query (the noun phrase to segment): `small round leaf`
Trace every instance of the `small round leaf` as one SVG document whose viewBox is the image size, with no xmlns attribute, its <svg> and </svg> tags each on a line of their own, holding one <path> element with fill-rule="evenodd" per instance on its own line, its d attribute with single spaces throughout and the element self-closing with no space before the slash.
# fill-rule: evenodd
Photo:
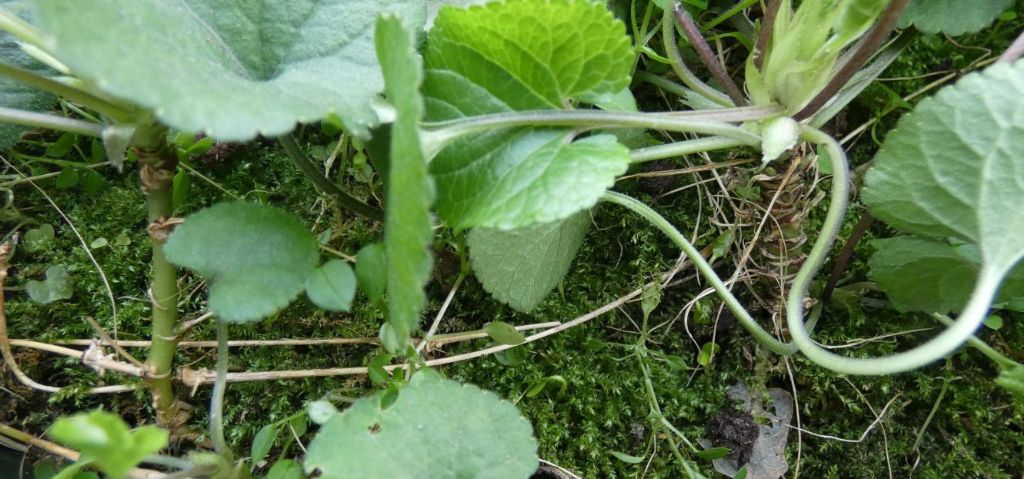
<svg viewBox="0 0 1024 479">
<path fill-rule="evenodd" d="M 284 307 L 303 291 L 307 279 L 315 267 L 319 256 L 315 237 L 297 217 L 278 208 L 252 203 L 221 203 L 192 215 L 171 234 L 165 246 L 165 251 L 169 260 L 177 265 L 193 269 L 209 281 L 209 309 L 220 318 L 229 322 L 249 322 L 263 318 Z"/>
<path fill-rule="evenodd" d="M 315 305 L 327 310 L 345 312 L 349 311 L 355 294 L 356 286 L 356 277 L 351 267 L 345 262 L 341 260 L 331 260 L 314 270 L 306 282 L 306 293 Z"/>
</svg>

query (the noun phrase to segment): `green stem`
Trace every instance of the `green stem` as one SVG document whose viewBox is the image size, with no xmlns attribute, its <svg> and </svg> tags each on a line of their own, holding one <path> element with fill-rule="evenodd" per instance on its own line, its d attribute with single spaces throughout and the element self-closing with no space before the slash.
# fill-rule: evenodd
<svg viewBox="0 0 1024 479">
<path fill-rule="evenodd" d="M 104 99 L 90 93 L 27 70 L 0 62 L 0 75 L 39 90 L 63 97 L 97 111 L 117 121 L 122 122 L 131 119 L 131 112 Z"/>
<path fill-rule="evenodd" d="M 791 355 L 797 351 L 796 346 L 790 343 L 783 343 L 762 328 L 743 306 L 700 254 L 698 250 L 669 222 L 663 217 L 643 203 L 631 197 L 614 192 L 608 192 L 603 196 L 603 200 L 623 206 L 638 214 L 658 228 L 665 234 L 680 248 L 719 295 L 730 310 L 747 330 L 760 342 L 773 352 L 782 355 Z"/>
<path fill-rule="evenodd" d="M 698 93 L 686 87 L 659 75 L 654 75 L 647 72 L 639 71 L 634 74 L 635 79 L 646 82 L 678 97 L 682 99 L 687 99 Z"/>
<path fill-rule="evenodd" d="M 8 10 L 0 8 L 0 29 L 7 32 L 20 41 L 45 50 L 46 42 L 43 33 Z"/>
<path fill-rule="evenodd" d="M 384 219 L 384 215 L 382 211 L 372 207 L 351 196 L 326 177 L 300 148 L 295 138 L 291 133 L 277 137 L 286 153 L 293 162 L 307 177 L 318 188 L 323 192 L 336 198 L 339 204 L 350 211 L 370 219 L 380 221 Z"/>
<path fill-rule="evenodd" d="M 794 280 L 787 301 L 787 323 L 793 341 L 806 356 L 819 365 L 840 373 L 863 375 L 883 375 L 907 371 L 926 365 L 951 353 L 968 340 L 985 318 L 1004 272 L 983 268 L 967 305 L 955 323 L 941 334 L 924 344 L 904 352 L 885 357 L 867 358 L 853 358 L 837 355 L 820 346 L 811 339 L 803 321 L 803 305 L 812 279 L 825 260 L 832 241 L 838 233 L 845 215 L 849 192 L 849 171 L 845 154 L 837 141 L 821 131 L 804 126 L 803 135 L 805 140 L 824 146 L 832 164 L 833 174 L 831 203 L 822 228 L 822 232 Z"/>
<path fill-rule="evenodd" d="M 100 138 L 104 129 L 102 125 L 64 117 L 9 108 L 0 107 L 0 122 L 63 131 L 93 137 Z"/>
<path fill-rule="evenodd" d="M 665 51 L 671 61 L 671 67 L 679 79 L 687 86 L 702 96 L 715 103 L 727 107 L 735 106 L 728 96 L 712 87 L 701 80 L 687 67 L 679 51 L 677 44 L 677 38 L 671 8 L 665 8 L 663 12 L 662 27 L 662 38 Z"/>
<path fill-rule="evenodd" d="M 966 341 L 973 347 L 993 361 L 1004 367 L 1011 368 L 1021 366 L 1021 364 L 1006 356 L 999 352 L 977 337 L 973 335 Z M 952 326 L 956 323 L 946 316 L 939 314 L 932 315 L 939 321 L 948 326 Z"/>
<path fill-rule="evenodd" d="M 217 336 L 218 346 L 216 364 L 216 375 L 212 393 L 209 417 L 211 439 L 217 452 L 226 458 L 229 463 L 233 461 L 233 454 L 225 439 L 223 423 L 223 405 L 227 382 L 227 373 L 229 356 L 227 323 L 217 318 Z"/>
<path fill-rule="evenodd" d="M 705 66 L 725 89 L 733 104 L 737 106 L 745 106 L 747 102 L 739 88 L 728 74 L 724 65 L 718 59 L 701 33 L 699 28 L 689 13 L 680 3 L 676 3 L 673 11 L 691 45 L 697 53 L 699 58 Z"/>
<path fill-rule="evenodd" d="M 660 408 L 654 388 L 649 369 L 644 355 L 636 354 L 644 379 L 645 389 L 648 395 L 649 405 L 651 415 L 656 417 L 658 422 L 653 426 L 663 428 L 679 437 L 692 450 L 697 451 L 696 447 L 679 431 L 678 431 L 664 415 Z M 668 442 L 672 451 L 691 479 L 703 477 L 692 469 L 689 461 L 684 457 L 670 434 Z M 641 343 L 640 348 L 646 348 Z"/>
<path fill-rule="evenodd" d="M 632 150 L 630 154 L 631 163 L 639 163 L 703 152 L 725 149 L 729 149 L 744 146 L 738 141 L 730 138 L 720 137 L 707 137 Z"/>
<path fill-rule="evenodd" d="M 780 110 L 777 106 L 747 107 L 672 113 L 636 113 L 595 110 L 543 110 L 495 114 L 462 118 L 448 121 L 423 124 L 421 138 L 428 157 L 453 141 L 467 135 L 500 128 L 556 126 L 593 129 L 604 128 L 642 128 L 678 132 L 709 134 L 730 138 L 744 145 L 758 146 L 762 143 L 759 135 L 729 123 L 759 120 L 779 115 Z"/>
<path fill-rule="evenodd" d="M 152 304 L 152 319 L 151 344 L 147 361 L 153 375 L 146 380 L 151 392 L 159 423 L 164 426 L 175 427 L 179 425 L 178 403 L 174 395 L 172 381 L 173 374 L 172 367 L 177 345 L 178 301 L 177 268 L 167 260 L 164 250 L 167 232 L 162 223 L 173 214 L 173 191 L 172 179 L 175 171 L 176 158 L 173 152 L 165 143 L 166 129 L 154 126 L 148 135 L 139 135 L 149 141 L 136 149 L 140 163 L 140 182 L 145 195 L 148 208 L 149 231 L 152 249 L 152 264 L 150 293 Z"/>
</svg>

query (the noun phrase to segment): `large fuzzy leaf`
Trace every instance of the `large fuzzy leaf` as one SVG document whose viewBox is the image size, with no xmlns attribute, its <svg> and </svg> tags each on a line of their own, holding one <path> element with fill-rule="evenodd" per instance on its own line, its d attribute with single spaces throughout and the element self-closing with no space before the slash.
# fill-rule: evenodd
<svg viewBox="0 0 1024 479">
<path fill-rule="evenodd" d="M 978 0 L 974 1 L 952 0 L 913 0 L 905 9 L 899 21 L 899 26 L 904 27 L 912 25 L 926 33 L 942 33 L 954 35 L 976 32 L 991 24 L 1000 14 L 1013 6 L 1015 0 Z"/>
<path fill-rule="evenodd" d="M 869 261 L 870 277 L 880 285 L 896 308 L 900 310 L 943 314 L 958 311 L 966 305 L 980 270 L 980 261 L 976 249 L 967 245 L 954 247 L 947 243 L 915 237 L 900 237 L 873 241 L 872 245 L 877 249 Z M 1017 309 L 1024 299 L 1024 268 L 1018 266 L 1008 277 L 1001 289 L 996 304 L 1011 309 Z"/>
<path fill-rule="evenodd" d="M 624 27 L 601 3 L 584 0 L 510 0 L 465 8 L 443 7 L 428 38 L 424 91 L 427 96 L 427 115 L 430 120 L 446 120 L 484 114 L 526 110 L 570 108 L 571 99 L 615 93 L 628 85 L 632 56 Z M 438 185 L 437 209 L 446 223 L 457 229 L 483 226 L 510 229 L 562 219 L 594 205 L 603 193 L 628 166 L 628 151 L 611 136 L 597 135 L 574 143 L 572 131 L 559 129 L 515 129 L 489 132 L 461 140 L 443 150 L 430 164 Z"/>
<path fill-rule="evenodd" d="M 0 107 L 32 111 L 46 110 L 56 102 L 55 97 L 7 78 L 0 76 Z M 45 74 L 46 68 L 23 52 L 15 39 L 6 32 L 0 31 L 0 62 L 9 65 Z M 20 136 L 27 128 L 15 125 L 0 123 L 0 150 L 5 150 L 14 145 Z M 30 17 L 30 6 L 26 0 L 0 0 L 0 7 L 25 19 Z"/>
<path fill-rule="evenodd" d="M 875 165 L 867 175 L 863 199 L 871 207 L 873 214 L 905 232 L 938 238 L 953 237 L 978 246 L 983 267 L 1005 274 L 1024 254 L 1024 211 L 1019 207 L 1024 190 L 1024 113 L 1024 61 L 1013 65 L 999 64 L 979 73 L 969 75 L 952 87 L 945 88 L 934 96 L 921 102 L 912 113 L 906 115 L 889 135 L 875 159 Z"/>
<path fill-rule="evenodd" d="M 443 379 L 433 371 L 422 371 L 415 375 L 390 406 L 382 404 L 385 394 L 381 393 L 360 400 L 342 413 L 333 415 L 310 444 L 304 465 L 307 472 L 319 471 L 321 479 L 353 479 L 376 478 L 400 479 L 429 478 L 525 479 L 537 469 L 536 445 L 529 422 L 509 403 L 477 387 Z"/>
<path fill-rule="evenodd" d="M 388 324 L 395 340 L 384 343 L 392 349 L 402 348 L 417 325 L 426 300 L 423 289 L 430 277 L 432 258 L 429 249 L 433 235 L 430 212 L 433 195 L 433 182 L 429 175 L 420 142 L 418 126 L 422 116 L 423 104 L 418 90 L 422 79 L 422 61 L 414 47 L 414 37 L 396 17 L 385 15 L 377 23 L 376 44 L 385 80 L 387 96 L 398 114 L 391 130 L 390 164 L 388 174 L 384 248 L 387 266 Z"/>
<path fill-rule="evenodd" d="M 278 208 L 252 203 L 222 203 L 193 214 L 171 234 L 165 246 L 168 259 L 175 264 L 195 270 L 209 281 L 209 309 L 221 319 L 230 322 L 250 322 L 266 317 L 287 305 L 304 290 L 307 279 L 314 270 L 319 258 L 317 241 L 313 235 L 297 217 Z"/>
<path fill-rule="evenodd" d="M 362 135 L 378 120 L 370 103 L 383 88 L 373 44 L 373 24 L 379 12 L 403 12 L 421 24 L 426 11 L 422 2 L 414 0 L 308 0 L 286 1 L 262 0 L 77 0 L 71 9 L 65 0 L 35 0 L 41 24 L 52 37 L 55 55 L 80 76 L 111 94 L 150 109 L 167 125 L 187 132 L 201 131 L 220 140 L 247 140 L 258 134 L 272 136 L 291 131 L 297 122 L 317 121 L 335 113 L 351 132 Z"/>
<path fill-rule="evenodd" d="M 591 223 L 589 214 L 582 212 L 563 220 L 507 231 L 484 228 L 471 230 L 467 237 L 474 273 L 487 291 L 495 298 L 522 312 L 528 312 L 538 305 L 565 276 L 582 243 Z"/>
</svg>

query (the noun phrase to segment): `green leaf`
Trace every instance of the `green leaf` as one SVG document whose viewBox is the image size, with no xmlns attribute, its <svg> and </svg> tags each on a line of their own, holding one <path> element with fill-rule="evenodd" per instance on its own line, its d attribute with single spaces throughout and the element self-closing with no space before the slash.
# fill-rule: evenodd
<svg viewBox="0 0 1024 479">
<path fill-rule="evenodd" d="M 1024 61 L 1013 64 L 997 64 L 980 73 L 967 75 L 955 85 L 941 89 L 935 96 L 920 102 L 913 112 L 904 116 L 895 129 L 890 132 L 874 161 L 874 167 L 867 173 L 863 198 L 875 216 L 906 232 L 936 238 L 952 237 L 977 246 L 980 253 L 983 277 L 997 278 L 1005 274 L 1024 254 L 1024 210 L 1020 210 L 1020 200 L 1024 195 L 1024 184 L 1019 177 L 1024 168 L 1024 115 L 1020 114 L 1024 92 Z"/>
<path fill-rule="evenodd" d="M 1003 12 L 1013 7 L 1014 0 L 987 0 L 968 2 L 960 0 L 914 0 L 905 8 L 898 25 L 902 28 L 912 25 L 923 32 L 928 33 L 943 33 L 956 36 L 962 34 L 976 32 L 988 26 Z"/>
<path fill-rule="evenodd" d="M 250 461 L 253 465 L 257 465 L 261 461 L 266 458 L 274 444 L 277 437 L 277 429 L 275 424 L 269 424 L 262 427 L 254 436 L 250 448 Z"/>
<path fill-rule="evenodd" d="M 356 277 L 351 267 L 344 261 L 336 259 L 328 262 L 314 270 L 306 280 L 306 290 L 307 294 L 314 304 L 326 310 L 344 312 L 349 311 L 356 291 Z"/>
<path fill-rule="evenodd" d="M 714 460 L 723 458 L 729 455 L 731 451 L 729 448 L 723 447 L 713 447 L 705 450 L 697 451 L 694 454 L 698 457 L 707 460 Z"/>
<path fill-rule="evenodd" d="M 209 281 L 209 309 L 221 319 L 230 322 L 249 322 L 263 318 L 284 307 L 303 291 L 307 279 L 316 266 L 319 256 L 315 237 L 297 217 L 281 209 L 253 203 L 221 203 L 191 215 L 170 236 L 164 248 L 168 259 L 175 264 L 195 270 Z"/>
<path fill-rule="evenodd" d="M 289 459 L 282 459 L 274 464 L 267 473 L 266 479 L 302 479 L 302 466 L 293 460 Z"/>
<path fill-rule="evenodd" d="M 46 277 L 43 281 L 31 280 L 26 282 L 26 290 L 29 297 L 32 301 L 41 304 L 47 304 L 67 299 L 71 297 L 73 292 L 69 272 L 64 266 L 56 265 L 50 265 L 45 272 Z"/>
<path fill-rule="evenodd" d="M 995 383 L 1021 397 L 1024 397 L 1024 366 L 1017 364 L 1013 366 L 1001 368 L 999 376 L 995 379 Z"/>
<path fill-rule="evenodd" d="M 22 244 L 26 251 L 33 252 L 45 249 L 50 242 L 55 238 L 55 231 L 52 225 L 48 224 L 44 224 L 36 228 L 26 231 L 22 239 Z"/>
<path fill-rule="evenodd" d="M 396 402 L 386 409 L 382 408 L 382 393 L 361 399 L 343 412 L 332 417 L 309 445 L 304 466 L 308 474 L 319 469 L 321 479 L 484 477 L 495 479 L 522 479 L 530 476 L 537 468 L 536 446 L 530 425 L 511 404 L 474 386 L 443 379 L 435 372 L 426 370 L 415 373 L 407 386 L 401 389 Z"/>
<path fill-rule="evenodd" d="M 387 273 L 386 268 L 386 257 L 383 244 L 377 243 L 372 243 L 361 248 L 356 256 L 355 274 L 357 278 L 359 289 L 365 293 L 372 304 L 381 300 L 385 293 Z"/>
<path fill-rule="evenodd" d="M 108 412 L 98 410 L 88 413 L 83 413 L 58 419 L 48 432 L 49 436 L 59 443 L 81 452 L 80 462 L 90 461 L 113 479 L 121 479 L 146 456 L 156 453 L 167 445 L 169 436 L 168 432 L 155 426 L 144 426 L 131 430 L 119 416 Z"/>
<path fill-rule="evenodd" d="M 944 242 L 908 236 L 871 241 L 876 251 L 869 260 L 870 278 L 878 283 L 887 294 L 895 307 L 902 311 L 913 311 L 945 313 L 959 311 L 967 302 L 973 286 L 977 280 L 981 266 L 977 249 L 969 245 L 952 246 Z M 1007 277 L 996 301 L 996 307 L 1024 297 L 1024 267 L 1017 267 Z"/>
<path fill-rule="evenodd" d="M 82 77 L 109 94 L 151 109 L 164 124 L 188 132 L 202 131 L 218 140 L 248 140 L 259 134 L 272 137 L 292 130 L 297 122 L 314 122 L 335 113 L 352 133 L 365 136 L 378 119 L 370 103 L 383 87 L 373 48 L 373 22 L 381 12 L 405 12 L 411 24 L 421 25 L 426 14 L 422 2 L 411 0 L 331 0 L 315 2 L 282 2 L 270 0 L 83 0 L 70 9 L 63 0 L 35 0 L 42 29 L 51 34 L 55 56 Z"/>
<path fill-rule="evenodd" d="M 472 267 L 477 278 L 492 296 L 521 312 L 530 312 L 565 278 L 591 224 L 589 213 L 580 212 L 564 220 L 507 231 L 484 228 L 472 229 L 467 236 Z"/>
<path fill-rule="evenodd" d="M 55 185 L 58 189 L 65 190 L 72 188 L 78 184 L 79 180 L 79 176 L 77 170 L 73 168 L 64 168 L 57 176 L 55 179 Z"/>
<path fill-rule="evenodd" d="M 610 450 L 608 453 L 620 461 L 630 464 L 639 464 L 645 460 L 645 456 L 635 456 L 629 455 L 625 453 L 613 450 Z"/>
<path fill-rule="evenodd" d="M 418 91 L 422 78 L 422 61 L 415 49 L 415 38 L 396 16 L 384 15 L 377 21 L 376 38 L 377 50 L 385 80 L 385 90 L 388 98 L 395 108 L 397 117 L 391 128 L 390 166 L 388 174 L 384 246 L 387 264 L 388 319 L 395 344 L 390 344 L 393 353 L 407 343 L 412 332 L 418 324 L 426 299 L 423 289 L 430 278 L 432 257 L 429 249 L 433 236 L 430 208 L 433 197 L 433 183 L 427 171 L 426 160 L 422 151 L 418 127 L 423 111 L 423 103 Z"/>
<path fill-rule="evenodd" d="M 959 311 L 967 303 L 981 267 L 977 250 L 972 246 L 962 245 L 955 247 L 943 242 L 915 237 L 899 237 L 890 239 L 876 240 L 870 243 L 876 250 L 869 261 L 870 278 L 878 283 L 886 293 L 895 308 L 902 311 L 915 311 L 931 313 L 946 313 Z M 1024 297 L 1024 267 L 1017 267 L 1006 279 L 996 302 L 1003 303 Z"/>
<path fill-rule="evenodd" d="M 442 9 L 428 38 L 425 55 L 427 68 L 424 89 L 427 99 L 427 117 L 435 122 L 484 114 L 528 110 L 570 108 L 573 99 L 592 99 L 619 92 L 628 85 L 633 58 L 623 24 L 614 18 L 602 3 L 583 0 L 547 2 L 512 0 L 463 9 L 451 7 Z M 602 194 L 629 165 L 628 150 L 609 135 L 595 135 L 572 143 L 576 133 L 567 129 L 545 128 L 541 129 L 521 128 L 469 136 L 446 147 L 431 162 L 431 171 L 438 183 L 437 210 L 446 223 L 457 229 L 484 227 L 510 229 L 562 219 L 596 204 Z"/>
<path fill-rule="evenodd" d="M 722 349 L 718 343 L 708 342 L 701 347 L 697 360 L 700 365 L 707 368 L 713 360 L 715 355 Z"/>
<path fill-rule="evenodd" d="M 985 319 L 984 324 L 988 328 L 996 331 L 1000 330 L 1005 325 L 1004 320 L 1000 315 L 991 314 Z"/>
<path fill-rule="evenodd" d="M 486 324 L 483 329 L 486 334 L 499 344 L 508 345 L 517 345 L 525 342 L 525 338 L 522 333 L 517 330 L 511 325 L 507 323 L 499 321 L 494 321 Z"/>
<path fill-rule="evenodd" d="M 179 168 L 172 180 L 172 207 L 174 211 L 179 210 L 185 203 L 188 199 L 191 180 L 188 171 L 183 168 Z"/>
<path fill-rule="evenodd" d="M 24 84 L 10 79 L 5 76 L 0 76 L 0 107 L 11 108 L 30 111 L 46 111 L 56 103 L 56 98 L 52 95 L 42 92 Z M 45 66 L 28 56 L 19 46 L 19 42 L 5 31 L 0 31 L 0 62 L 44 75 L 51 73 Z M 23 132 L 27 131 L 31 128 L 5 123 L 0 123 L 0 150 L 7 150 L 17 142 Z M 0 0 L 0 8 L 32 23 L 31 7 L 30 2 L 23 0 Z"/>
</svg>

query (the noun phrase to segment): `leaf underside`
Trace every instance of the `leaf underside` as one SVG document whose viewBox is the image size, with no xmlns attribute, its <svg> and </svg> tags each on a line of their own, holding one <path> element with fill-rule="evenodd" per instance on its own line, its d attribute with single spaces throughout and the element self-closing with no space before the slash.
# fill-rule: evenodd
<svg viewBox="0 0 1024 479">
<path fill-rule="evenodd" d="M 912 25 L 922 32 L 931 34 L 942 33 L 954 35 L 977 32 L 991 24 L 1000 14 L 1013 6 L 1015 0 L 988 0 L 974 1 L 952 0 L 913 0 L 905 9 L 898 24 L 902 28 Z"/>
<path fill-rule="evenodd" d="M 0 75 L 0 107 L 11 108 L 30 111 L 45 111 L 55 104 L 57 99 L 53 96 Z M 0 62 L 45 75 L 49 73 L 47 68 L 24 53 L 14 38 L 6 32 L 0 31 Z M 6 150 L 15 144 L 22 133 L 30 128 L 6 123 L 0 123 L 0 150 Z M 30 19 L 30 6 L 26 0 L 0 0 L 0 7 L 24 19 Z"/>
<path fill-rule="evenodd" d="M 579 0 L 540 2 L 513 0 L 465 8 L 443 7 L 429 36 L 425 54 L 426 73 L 423 89 L 426 96 L 427 118 L 434 122 L 478 115 L 530 110 L 569 108 L 573 99 L 616 93 L 628 85 L 633 58 L 624 27 L 601 3 Z M 449 145 L 431 161 L 431 172 L 438 184 L 437 210 L 446 223 L 456 229 L 483 227 L 510 229 L 562 219 L 592 206 L 629 164 L 628 150 L 609 135 L 595 135 L 573 143 L 573 131 L 554 128 L 521 128 L 474 135 Z"/>
<path fill-rule="evenodd" d="M 384 245 L 387 268 L 388 322 L 395 339 L 386 343 L 393 349 L 403 347 L 418 324 L 426 298 L 423 290 L 430 277 L 432 258 L 429 248 L 433 237 L 430 209 L 433 198 L 433 182 L 429 175 L 421 146 L 418 127 L 422 116 L 423 104 L 418 89 L 422 79 L 422 62 L 414 47 L 415 39 L 398 18 L 386 15 L 377 22 L 376 45 L 385 81 L 387 98 L 394 105 L 397 115 L 391 130 L 390 164 L 388 174 Z"/>
<path fill-rule="evenodd" d="M 969 75 L 953 86 L 944 88 L 933 97 L 922 101 L 911 114 L 905 115 L 886 139 L 866 177 L 863 198 L 874 215 L 905 232 L 938 239 L 953 238 L 978 246 L 982 269 L 1003 276 L 1024 254 L 1024 211 L 1019 206 L 1024 190 L 1024 102 L 1024 61 L 1013 64 L 998 64 L 982 72 Z"/>
<path fill-rule="evenodd" d="M 317 241 L 314 236 L 296 216 L 278 208 L 252 203 L 221 203 L 192 215 L 170 235 L 164 250 L 172 263 L 195 270 L 209 281 L 209 309 L 221 319 L 230 322 L 249 322 L 264 318 L 284 307 L 303 291 L 308 278 L 316 266 L 319 258 Z"/>
<path fill-rule="evenodd" d="M 565 277 L 582 243 L 591 223 L 588 212 L 580 212 L 564 220 L 507 231 L 483 228 L 471 230 L 467 237 L 474 273 L 483 286 L 493 297 L 519 311 L 528 312 L 534 309 Z"/>
<path fill-rule="evenodd" d="M 392 479 L 441 478 L 522 479 L 530 476 L 537 468 L 537 448 L 530 425 L 511 404 L 474 386 L 443 379 L 433 371 L 426 370 L 417 373 L 399 393 L 396 402 L 385 409 L 382 405 L 383 393 L 361 399 L 344 412 L 332 416 L 310 444 L 304 464 L 307 472 L 319 470 L 321 479 L 388 478 Z"/>
<path fill-rule="evenodd" d="M 350 132 L 364 137 L 377 120 L 371 103 L 383 87 L 373 46 L 373 22 L 381 12 L 401 12 L 422 26 L 426 7 L 416 0 L 310 0 L 282 2 L 270 0 L 79 0 L 69 9 L 65 0 L 34 0 L 43 29 L 51 35 L 56 56 L 73 71 L 103 91 L 152 110 L 161 121 L 174 128 L 190 132 L 201 131 L 219 140 L 242 141 L 258 135 L 271 136 L 287 133 L 298 123 L 318 121 L 334 113 Z"/>
</svg>

